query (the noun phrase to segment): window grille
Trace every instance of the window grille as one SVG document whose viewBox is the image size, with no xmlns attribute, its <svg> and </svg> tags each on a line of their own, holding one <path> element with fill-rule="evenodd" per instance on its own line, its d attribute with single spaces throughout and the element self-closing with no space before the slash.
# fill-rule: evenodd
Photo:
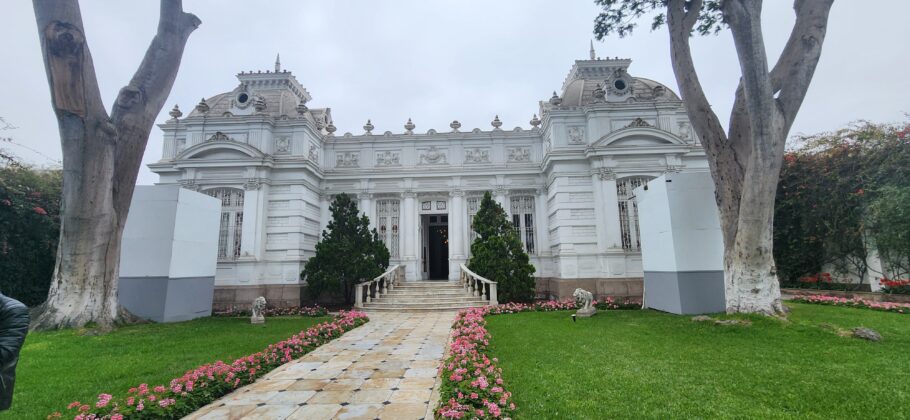
<svg viewBox="0 0 910 420">
<path fill-rule="evenodd" d="M 535 251 L 534 219 L 535 205 L 535 196 L 512 196 L 510 202 L 510 206 L 512 217 L 513 227 L 521 240 L 524 250 L 529 254 L 533 255 Z"/>
<path fill-rule="evenodd" d="M 640 251 L 639 219 L 637 205 L 634 199 L 634 189 L 646 184 L 649 178 L 647 177 L 631 177 L 617 180 L 617 192 L 621 232 L 622 245 L 624 250 L 636 252 Z"/>
<path fill-rule="evenodd" d="M 205 193 L 220 200 L 221 200 L 221 217 L 219 233 L 218 256 L 218 260 L 223 262 L 232 261 L 239 257 L 241 252 L 242 227 L 243 219 L 244 190 L 232 188 L 217 188 L 206 190 Z"/>
<path fill-rule="evenodd" d="M 399 258 L 399 233 L 400 201 L 393 199 L 379 199 L 376 204 L 378 232 L 380 238 L 389 250 L 391 258 Z"/>
</svg>

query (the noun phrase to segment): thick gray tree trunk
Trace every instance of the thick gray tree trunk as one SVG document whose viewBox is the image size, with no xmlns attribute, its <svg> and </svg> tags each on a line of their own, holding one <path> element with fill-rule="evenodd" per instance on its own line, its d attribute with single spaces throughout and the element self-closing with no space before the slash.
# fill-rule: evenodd
<svg viewBox="0 0 910 420">
<path fill-rule="evenodd" d="M 773 257 L 773 219 L 776 190 L 788 133 L 808 88 L 820 56 L 832 0 L 795 0 L 796 22 L 782 54 L 774 68 L 769 71 L 761 29 L 761 0 L 725 0 L 722 4 L 723 18 L 732 31 L 742 75 L 731 115 L 729 132 L 725 132 L 711 108 L 698 79 L 691 54 L 689 39 L 702 6 L 702 1 L 669 0 L 667 22 L 669 26 L 673 67 L 690 120 L 705 148 L 714 182 L 725 248 L 724 258 L 726 303 L 727 312 L 775 314 L 783 311 L 778 280 Z"/>
<path fill-rule="evenodd" d="M 202 22 L 194 15 L 183 12 L 181 0 L 162 0 L 157 32 L 139 68 L 128 85 L 120 90 L 110 116 L 103 106 L 77 0 L 33 0 L 42 52 L 51 91 L 52 105 L 57 117 L 62 142 L 64 179 L 61 209 L 61 230 L 56 265 L 47 301 L 36 310 L 31 329 L 80 327 L 93 322 L 103 329 L 132 318 L 118 303 L 117 296 L 121 238 L 143 153 L 154 122 L 172 88 L 188 36 Z"/>
</svg>

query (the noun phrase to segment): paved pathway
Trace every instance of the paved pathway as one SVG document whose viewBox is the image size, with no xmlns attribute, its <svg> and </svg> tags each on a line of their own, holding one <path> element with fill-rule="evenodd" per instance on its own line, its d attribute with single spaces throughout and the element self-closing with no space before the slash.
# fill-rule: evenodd
<svg viewBox="0 0 910 420">
<path fill-rule="evenodd" d="M 455 315 L 454 311 L 430 313 L 370 313 L 370 322 L 321 347 L 301 358 L 276 369 L 254 383 L 239 389 L 185 418 L 194 420 L 255 418 L 268 419 L 433 419 L 432 410 L 438 400 L 437 373 Z"/>
</svg>

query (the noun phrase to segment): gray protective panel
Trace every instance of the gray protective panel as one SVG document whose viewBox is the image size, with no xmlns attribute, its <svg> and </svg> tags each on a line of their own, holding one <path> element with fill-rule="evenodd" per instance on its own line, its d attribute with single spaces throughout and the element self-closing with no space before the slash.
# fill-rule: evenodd
<svg viewBox="0 0 910 420">
<path fill-rule="evenodd" d="M 698 314 L 718 312 L 723 312 L 725 308 L 723 277 L 723 271 L 704 271 L 670 272 L 644 271 L 646 307 L 676 314 Z"/>
<path fill-rule="evenodd" d="M 139 316 L 157 322 L 175 322 L 188 320 L 211 315 L 214 286 L 214 277 L 169 278 L 165 277 L 120 277 L 118 296 L 121 304 L 129 311 Z"/>
</svg>

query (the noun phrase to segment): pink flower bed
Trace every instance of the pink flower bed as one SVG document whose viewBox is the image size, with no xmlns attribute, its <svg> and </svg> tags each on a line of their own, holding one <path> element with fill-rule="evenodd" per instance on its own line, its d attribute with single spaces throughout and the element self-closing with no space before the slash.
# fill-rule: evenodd
<svg viewBox="0 0 910 420">
<path fill-rule="evenodd" d="M 343 311 L 331 321 L 318 324 L 283 341 L 270 345 L 262 351 L 239 358 L 230 363 L 219 361 L 197 367 L 170 381 L 168 386 L 162 385 L 152 386 L 141 384 L 131 389 L 124 395 L 100 394 L 95 403 L 74 401 L 67 408 L 65 414 L 53 413 L 48 418 L 72 417 L 76 420 L 168 419 L 180 418 L 242 386 L 249 384 L 274 368 L 298 358 L 318 347 L 367 322 L 368 318 L 365 313 L 353 311 L 347 312 Z"/>
<path fill-rule="evenodd" d="M 328 315 L 328 309 L 317 305 L 315 306 L 272 307 L 266 307 L 263 311 L 263 315 L 267 317 L 278 316 L 301 316 L 316 317 Z M 250 306 L 243 307 L 232 307 L 227 310 L 213 312 L 212 316 L 227 317 L 251 316 L 252 315 Z"/>
<path fill-rule="evenodd" d="M 543 301 L 530 304 L 520 303 L 510 303 L 462 310 L 457 314 L 453 327 L 449 355 L 440 369 L 442 380 L 440 395 L 441 404 L 436 410 L 436 416 L 449 419 L 498 418 L 509 419 L 516 408 L 512 398 L 512 392 L 506 391 L 501 368 L 497 367 L 498 359 L 489 357 L 486 353 L 491 336 L 485 327 L 485 316 L 523 312 L 544 311 L 574 310 L 579 307 L 572 299 L 561 301 Z M 601 309 L 640 309 L 642 303 L 633 299 L 625 299 L 617 300 L 611 297 L 594 304 Z"/>
<path fill-rule="evenodd" d="M 807 296 L 798 296 L 791 299 L 792 301 L 815 304 L 863 308 L 881 311 L 895 312 L 905 314 L 910 314 L 910 303 L 878 302 L 855 298 L 848 298 L 825 295 L 809 295 Z"/>
</svg>

